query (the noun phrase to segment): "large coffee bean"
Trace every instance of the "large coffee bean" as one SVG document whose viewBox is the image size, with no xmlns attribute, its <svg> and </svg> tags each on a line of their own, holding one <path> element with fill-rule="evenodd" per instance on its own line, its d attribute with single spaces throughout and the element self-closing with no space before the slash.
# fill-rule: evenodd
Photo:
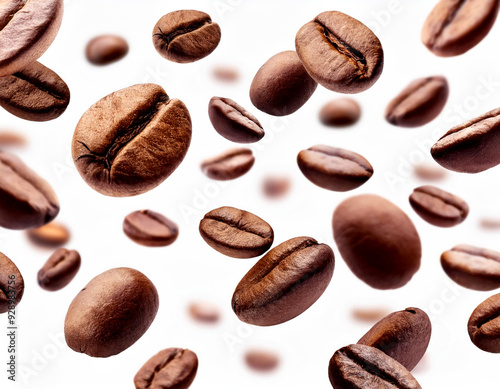
<svg viewBox="0 0 500 389">
<path fill-rule="evenodd" d="M 344 127 L 353 125 L 358 121 L 361 115 L 361 107 L 355 100 L 348 98 L 338 98 L 328 102 L 328 103 L 324 105 L 319 114 L 319 117 L 322 124 L 331 127 Z"/>
<path fill-rule="evenodd" d="M 252 167 L 254 165 L 255 159 L 251 150 L 244 148 L 237 148 L 233 149 L 230 149 L 214 157 L 207 159 L 201 163 L 201 170 L 211 179 L 223 181 L 235 179 L 240 177 L 247 173 Z"/>
<path fill-rule="evenodd" d="M 74 250 L 69 250 L 61 248 L 54 252 L 38 273 L 38 284 L 44 289 L 50 291 L 56 291 L 61 289 L 68 285 L 78 272 L 81 262 L 81 258 L 78 252 Z"/>
<path fill-rule="evenodd" d="M 0 252 L 0 314 L 5 313 L 17 306 L 21 300 L 24 293 L 24 280 L 17 266 L 7 256 Z"/>
<path fill-rule="evenodd" d="M 152 247 L 163 247 L 171 244 L 178 238 L 179 230 L 177 224 L 159 213 L 148 210 L 142 210 L 133 212 L 125 217 L 123 224 L 123 231 L 133 241 L 141 245 Z"/>
<path fill-rule="evenodd" d="M 500 353 L 500 294 L 496 294 L 482 302 L 473 312 L 468 323 L 468 331 L 471 341 L 481 350 L 493 353 Z"/>
<path fill-rule="evenodd" d="M 88 61 L 93 64 L 101 66 L 110 64 L 120 60 L 127 55 L 129 48 L 127 41 L 120 36 L 112 35 L 102 35 L 94 38 L 88 43 L 85 51 Z"/>
</svg>

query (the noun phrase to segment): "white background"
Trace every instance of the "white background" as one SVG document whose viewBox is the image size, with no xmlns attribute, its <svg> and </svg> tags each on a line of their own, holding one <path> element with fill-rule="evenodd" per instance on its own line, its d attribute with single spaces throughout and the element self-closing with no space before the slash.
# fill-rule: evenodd
<svg viewBox="0 0 500 389">
<path fill-rule="evenodd" d="M 449 281 L 440 266 L 439 254 L 457 244 L 467 243 L 499 250 L 499 232 L 483 231 L 479 226 L 480 217 L 500 215 L 498 202 L 500 167 L 475 175 L 451 173 L 439 186 L 464 198 L 470 204 L 471 213 L 463 225 L 443 230 L 423 222 L 409 207 L 408 197 L 414 187 L 423 184 L 412 176 L 412 164 L 432 160 L 428 151 L 433 142 L 450 127 L 500 105 L 500 76 L 498 48 L 500 25 L 496 25 L 484 42 L 462 56 L 442 59 L 431 54 L 420 42 L 420 28 L 436 1 L 388 0 L 344 1 L 244 0 L 192 1 L 68 0 L 59 36 L 40 61 L 58 73 L 69 85 L 72 95 L 69 108 L 57 121 L 33 124 L 0 111 L 0 129 L 13 129 L 29 138 L 30 145 L 18 154 L 54 187 L 62 203 L 58 220 L 70 227 L 73 236 L 67 247 L 80 251 L 83 267 L 69 286 L 59 292 L 46 292 L 38 287 L 35 276 L 51 252 L 33 247 L 21 231 L 0 230 L 0 250 L 14 260 L 24 276 L 27 290 L 18 309 L 19 335 L 18 386 L 29 388 L 133 388 L 134 373 L 155 353 L 167 347 L 189 348 L 197 353 L 201 365 L 192 388 L 330 388 L 327 372 L 328 361 L 337 348 L 356 342 L 371 326 L 352 320 L 351 308 L 386 306 L 392 311 L 414 306 L 424 309 L 432 318 L 433 334 L 425 362 L 413 371 L 423 388 L 472 388 L 499 389 L 499 356 L 481 351 L 469 341 L 466 325 L 473 308 L 495 292 L 468 291 Z M 185 161 L 161 186 L 146 194 L 132 198 L 111 198 L 100 195 L 87 186 L 76 171 L 70 157 L 71 138 L 77 122 L 90 105 L 113 91 L 142 82 L 160 83 L 170 96 L 182 99 L 193 117 L 193 140 Z M 385 69 L 379 81 L 369 90 L 353 97 L 362 105 L 363 115 L 357 126 L 342 130 L 329 129 L 318 123 L 317 114 L 322 105 L 338 95 L 321 87 L 298 113 L 277 119 L 254 109 L 247 94 L 255 71 L 269 58 L 280 51 L 294 49 L 294 36 L 301 26 L 325 10 L 340 10 L 368 24 L 381 39 L 385 53 Z M 253 212 L 270 223 L 275 230 L 275 245 L 295 236 L 308 235 L 332 246 L 336 255 L 336 268 L 331 284 L 316 304 L 295 320 L 268 329 L 241 324 L 229 308 L 234 286 L 258 259 L 231 259 L 206 246 L 196 229 L 205 212 L 225 204 Z M 408 285 L 396 291 L 379 291 L 370 288 L 352 275 L 339 255 L 332 238 L 331 217 L 336 205 L 348 196 L 374 192 L 391 200 L 407 212 L 416 225 L 423 243 L 422 267 Z M 156 285 L 160 296 L 160 310 L 149 331 L 135 345 L 118 355 L 103 360 L 76 353 L 65 345 L 62 335 L 65 314 L 72 299 L 93 277 L 108 269 L 124 265 L 144 272 Z M 200 161 L 235 145 L 216 134 L 207 117 L 208 100 L 215 95 L 232 98 L 255 114 L 267 130 L 266 138 L 252 147 L 257 160 L 250 173 L 225 185 L 208 179 L 199 170 Z M 193 64 L 174 64 L 158 56 L 151 41 L 152 28 L 162 15 L 178 9 L 206 10 L 222 28 L 222 41 L 213 55 Z M 302 176 L 295 162 L 298 151 L 319 143 L 351 149 L 365 156 L 375 168 L 375 175 L 362 187 L 350 193 L 335 193 L 316 187 Z M 450 97 L 442 115 L 424 128 L 412 129 L 394 128 L 383 120 L 385 105 L 414 78 L 444 74 L 450 82 Z M 147 248 L 135 244 L 122 233 L 122 220 L 128 213 L 145 207 L 160 212 L 180 224 L 180 237 L 171 247 Z M 87 64 L 83 51 L 89 39 L 102 33 L 115 33 L 127 38 L 131 49 L 126 59 L 104 68 Z M 276 373 L 261 375 L 248 371 L 241 358 L 246 349 L 261 345 L 279 352 L 283 361 Z M 214 302 L 224 314 L 220 325 L 208 328 L 192 322 L 185 311 L 188 302 L 199 299 Z M 290 195 L 282 201 L 268 201 L 261 194 L 261 180 L 269 172 L 286 173 L 294 180 Z M 243 75 L 238 83 L 226 85 L 214 81 L 210 70 L 217 64 L 235 65 Z M 7 337 L 1 336 L 0 361 L 7 361 Z M 0 371 L 0 388 L 10 384 L 3 367 Z M 7 315 L 1 315 L 0 324 L 6 328 Z"/>
</svg>

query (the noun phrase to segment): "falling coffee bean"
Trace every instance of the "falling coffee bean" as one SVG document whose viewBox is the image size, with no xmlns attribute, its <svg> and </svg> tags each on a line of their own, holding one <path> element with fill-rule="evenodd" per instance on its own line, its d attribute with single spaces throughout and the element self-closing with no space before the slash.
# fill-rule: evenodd
<svg viewBox="0 0 500 389">
<path fill-rule="evenodd" d="M 237 68 L 227 65 L 217 65 L 212 69 L 212 73 L 214 78 L 219 81 L 230 83 L 234 83 L 238 81 L 240 77 L 240 74 Z"/>
<path fill-rule="evenodd" d="M 352 309 L 351 313 L 352 317 L 359 321 L 364 322 L 370 323 L 372 324 L 377 322 L 386 316 L 390 311 L 385 307 L 358 307 Z"/>
<path fill-rule="evenodd" d="M 263 191 L 265 196 L 271 199 L 277 199 L 286 196 L 290 189 L 291 185 L 291 181 L 289 177 L 285 175 L 280 175 L 272 174 L 274 175 L 269 175 L 265 177 L 262 185 Z"/>
<path fill-rule="evenodd" d="M 249 368 L 255 371 L 260 372 L 269 372 L 274 370 L 278 367 L 279 363 L 279 356 L 275 352 L 263 349 L 251 349 L 246 351 L 244 358 L 246 363 Z"/>
<path fill-rule="evenodd" d="M 14 306 L 17 306 L 20 302 L 24 293 L 24 280 L 19 270 L 12 260 L 2 253 L 0 253 L 0 314 L 5 313 L 13 309 L 11 302 L 14 302 Z"/>
<path fill-rule="evenodd" d="M 170 245 L 177 239 L 179 232 L 178 225 L 161 214 L 148 210 L 139 210 L 141 211 L 136 211 L 126 216 L 123 223 L 123 231 L 129 238 L 140 245 L 152 247 L 162 247 Z"/>
<path fill-rule="evenodd" d="M 56 291 L 61 289 L 68 285 L 78 272 L 81 262 L 81 258 L 78 252 L 74 250 L 69 250 L 61 248 L 55 251 L 38 273 L 38 284 L 44 289 L 48 291 Z"/>
<path fill-rule="evenodd" d="M 218 322 L 221 316 L 218 307 L 212 304 L 207 302 L 198 301 L 190 304 L 188 308 L 189 313 L 192 319 L 197 322 L 205 324 L 213 324 Z"/>
<path fill-rule="evenodd" d="M 69 241 L 70 237 L 70 233 L 68 229 L 63 225 L 57 222 L 51 222 L 39 228 L 31 229 L 26 231 L 28 238 L 35 244 L 42 247 L 57 247 L 61 246 L 65 244 Z"/>
<path fill-rule="evenodd" d="M 120 60 L 126 56 L 129 50 L 128 42 L 120 36 L 112 35 L 102 35 L 94 38 L 87 44 L 85 53 L 88 60 L 92 64 L 101 66 L 110 64 Z"/>
<path fill-rule="evenodd" d="M 497 294 L 490 297 L 484 301 L 475 309 L 470 317 L 468 324 L 468 332 L 472 343 L 482 350 L 492 353 L 500 353 L 500 294 Z"/>
<path fill-rule="evenodd" d="M 14 131 L 9 130 L 0 131 L 0 146 L 2 149 L 9 148 L 14 148 L 18 147 L 20 148 L 24 147 L 28 144 L 28 140 L 22 135 Z"/>
<path fill-rule="evenodd" d="M 240 177 L 247 173 L 252 167 L 254 165 L 255 159 L 251 150 L 244 148 L 237 148 L 228 150 L 215 157 L 206 160 L 202 162 L 201 167 L 203 173 L 212 179 L 223 181 L 235 179 Z"/>
<path fill-rule="evenodd" d="M 324 105 L 319 114 L 319 117 L 322 124 L 331 127 L 344 127 L 353 125 L 358 121 L 361 115 L 361 109 L 359 105 L 355 100 L 348 98 L 338 98 L 331 101 Z"/>
<path fill-rule="evenodd" d="M 414 172 L 417 178 L 421 180 L 428 181 L 440 181 L 446 178 L 447 174 L 446 170 L 436 164 L 427 163 L 423 163 L 414 166 Z"/>
</svg>

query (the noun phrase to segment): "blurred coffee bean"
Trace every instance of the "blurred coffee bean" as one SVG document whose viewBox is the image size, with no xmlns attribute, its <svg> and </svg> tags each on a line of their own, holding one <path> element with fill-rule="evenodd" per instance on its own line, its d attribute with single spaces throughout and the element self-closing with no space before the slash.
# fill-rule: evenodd
<svg viewBox="0 0 500 389">
<path fill-rule="evenodd" d="M 374 323 L 378 321 L 384 317 L 390 312 L 388 308 L 384 307 L 359 307 L 351 309 L 351 314 L 356 320 L 369 323 Z"/>
<path fill-rule="evenodd" d="M 417 177 L 418 178 L 425 181 L 429 181 L 434 182 L 442 180 L 447 177 L 447 171 L 438 165 L 437 164 L 424 163 L 414 166 L 414 172 Z"/>
<path fill-rule="evenodd" d="M 57 291 L 67 286 L 76 275 L 80 267 L 81 261 L 81 257 L 77 251 L 60 248 L 54 252 L 38 273 L 38 284 L 44 289 L 48 291 Z"/>
<path fill-rule="evenodd" d="M 500 229 L 500 217 L 496 218 L 497 217 L 482 217 L 480 220 L 480 226 L 484 229 L 491 230 L 495 230 Z"/>
<path fill-rule="evenodd" d="M 198 301 L 190 304 L 188 308 L 189 313 L 191 318 L 195 321 L 201 323 L 208 324 L 212 324 L 217 323 L 220 319 L 220 312 L 217 306 L 213 304 L 206 302 Z"/>
<path fill-rule="evenodd" d="M 212 69 L 212 73 L 215 79 L 219 81 L 230 83 L 232 83 L 237 82 L 240 78 L 240 74 L 237 68 L 227 65 L 217 65 Z"/>
<path fill-rule="evenodd" d="M 269 350 L 259 349 L 251 349 L 246 351 L 244 358 L 246 363 L 249 368 L 255 371 L 260 372 L 269 372 L 274 370 L 278 367 L 280 360 L 278 354 L 274 352 Z"/>
<path fill-rule="evenodd" d="M 57 247 L 61 246 L 65 244 L 69 241 L 70 237 L 70 233 L 67 227 L 55 221 L 53 221 L 41 227 L 34 229 L 27 230 L 26 233 L 28 237 L 33 243 L 42 247 Z"/>
<path fill-rule="evenodd" d="M 5 130 L 1 131 L 0 132 L 0 148 L 21 147 L 23 147 L 27 145 L 28 141 L 26 137 L 13 131 Z"/>
<path fill-rule="evenodd" d="M 113 35 L 101 35 L 92 39 L 87 45 L 85 53 L 89 62 L 95 65 L 107 65 L 118 61 L 126 56 L 129 50 L 129 46 L 126 40 L 119 36 Z"/>
<path fill-rule="evenodd" d="M 281 198 L 287 195 L 290 189 L 291 185 L 291 181 L 289 177 L 280 175 L 273 174 L 266 177 L 264 179 L 262 187 L 265 196 L 271 199 L 276 199 Z"/>
<path fill-rule="evenodd" d="M 324 105 L 319 114 L 319 117 L 322 124 L 332 127 L 344 127 L 353 125 L 358 121 L 361 115 L 361 108 L 355 100 L 348 98 L 338 98 L 331 101 Z"/>
<path fill-rule="evenodd" d="M 207 159 L 201 163 L 201 169 L 205 175 L 212 179 L 223 181 L 232 180 L 240 177 L 247 173 L 252 167 L 254 165 L 255 159 L 251 150 L 244 148 L 234 148 L 226 151 L 214 157 Z"/>
</svg>

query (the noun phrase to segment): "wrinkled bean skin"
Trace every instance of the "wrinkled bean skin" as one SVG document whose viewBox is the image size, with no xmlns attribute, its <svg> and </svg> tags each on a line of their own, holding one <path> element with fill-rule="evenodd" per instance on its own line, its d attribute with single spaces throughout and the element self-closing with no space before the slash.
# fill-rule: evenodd
<svg viewBox="0 0 500 389">
<path fill-rule="evenodd" d="M 500 353 L 500 294 L 496 294 L 482 302 L 473 312 L 468 323 L 468 331 L 472 343 L 482 350 L 491 353 Z"/>
<path fill-rule="evenodd" d="M 17 306 L 20 302 L 23 296 L 25 287 L 23 278 L 19 270 L 12 260 L 2 253 L 0 253 L 0 314 L 8 312 L 10 308 L 9 307 L 10 301 L 14 300 L 14 305 Z"/>
</svg>

